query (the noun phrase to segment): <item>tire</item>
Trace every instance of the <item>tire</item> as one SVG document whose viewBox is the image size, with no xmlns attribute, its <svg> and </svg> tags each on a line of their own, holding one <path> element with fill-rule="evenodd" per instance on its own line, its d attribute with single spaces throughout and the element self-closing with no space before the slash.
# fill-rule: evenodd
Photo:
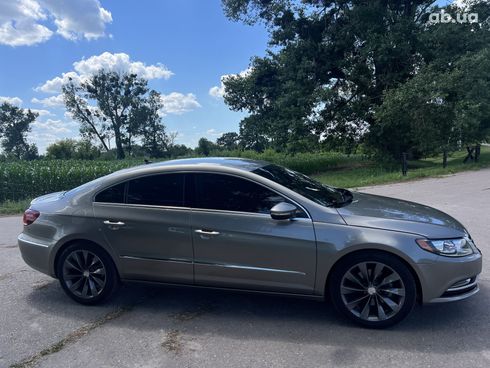
<svg viewBox="0 0 490 368">
<path fill-rule="evenodd" d="M 411 272 L 405 264 L 396 257 L 382 252 L 362 252 L 348 256 L 340 261 L 332 271 L 328 284 L 331 300 L 337 310 L 346 317 L 363 326 L 371 328 L 384 328 L 392 326 L 403 320 L 412 310 L 416 300 L 417 293 L 415 280 Z"/>
<path fill-rule="evenodd" d="M 63 289 L 68 296 L 79 303 L 87 305 L 92 305 L 100 303 L 106 300 L 115 293 L 119 285 L 119 277 L 114 263 L 108 254 L 101 248 L 93 244 L 80 242 L 71 245 L 62 251 L 57 263 L 57 275 Z"/>
</svg>

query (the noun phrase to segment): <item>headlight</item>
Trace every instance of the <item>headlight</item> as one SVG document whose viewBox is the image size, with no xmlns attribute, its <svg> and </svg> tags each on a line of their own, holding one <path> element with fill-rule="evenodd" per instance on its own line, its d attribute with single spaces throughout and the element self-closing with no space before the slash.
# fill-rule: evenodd
<svg viewBox="0 0 490 368">
<path fill-rule="evenodd" d="M 470 255 L 475 253 L 474 247 L 475 247 L 471 240 L 467 238 L 461 238 L 457 239 L 442 239 L 438 240 L 418 239 L 416 241 L 419 246 L 423 249 L 430 252 L 445 256 L 460 257 Z"/>
</svg>

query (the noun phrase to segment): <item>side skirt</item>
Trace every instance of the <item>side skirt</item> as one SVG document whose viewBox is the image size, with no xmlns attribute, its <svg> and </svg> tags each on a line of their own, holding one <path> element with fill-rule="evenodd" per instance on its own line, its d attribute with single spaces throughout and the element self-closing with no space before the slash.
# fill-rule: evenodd
<svg viewBox="0 0 490 368">
<path fill-rule="evenodd" d="M 236 293 L 253 294 L 258 294 L 274 296 L 283 297 L 287 297 L 303 299 L 321 301 L 325 301 L 325 297 L 323 295 L 309 294 L 304 294 L 281 292 L 266 291 L 258 290 L 244 289 L 232 288 L 209 286 L 198 285 L 179 283 L 170 283 L 154 281 L 139 280 L 125 279 L 120 280 L 125 283 L 144 284 L 158 285 L 167 287 L 188 288 L 206 289 L 210 290 L 232 292 Z"/>
</svg>

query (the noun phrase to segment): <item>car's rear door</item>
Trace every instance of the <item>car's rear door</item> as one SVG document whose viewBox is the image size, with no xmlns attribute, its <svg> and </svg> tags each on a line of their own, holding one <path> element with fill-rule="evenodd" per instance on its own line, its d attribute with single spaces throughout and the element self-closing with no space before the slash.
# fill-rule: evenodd
<svg viewBox="0 0 490 368">
<path fill-rule="evenodd" d="M 273 220 L 269 214 L 271 207 L 280 202 L 289 200 L 278 193 L 248 179 L 230 175 L 211 173 L 194 173 L 191 178 L 194 189 L 191 220 L 194 249 L 195 284 L 226 287 L 311 294 L 313 292 L 316 272 L 316 243 L 312 221 L 304 211 L 299 211 L 297 219 L 283 221 Z"/>
<path fill-rule="evenodd" d="M 94 213 L 96 218 L 100 223 L 100 227 L 111 246 L 119 255 L 119 262 L 123 278 L 175 282 L 193 283 L 193 261 L 192 239 L 190 229 L 190 209 L 185 205 L 184 190 L 186 173 L 168 173 L 143 176 L 130 180 L 107 189 L 96 195 L 94 205 Z"/>
</svg>

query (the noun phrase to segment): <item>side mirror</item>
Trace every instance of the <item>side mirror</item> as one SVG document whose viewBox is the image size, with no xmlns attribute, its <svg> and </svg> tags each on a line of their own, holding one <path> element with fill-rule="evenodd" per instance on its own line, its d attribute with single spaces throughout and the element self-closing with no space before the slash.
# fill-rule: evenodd
<svg viewBox="0 0 490 368">
<path fill-rule="evenodd" d="M 295 217 L 297 211 L 297 207 L 290 203 L 285 202 L 281 202 L 272 207 L 270 211 L 271 218 L 275 220 L 287 220 L 292 218 Z"/>
</svg>

